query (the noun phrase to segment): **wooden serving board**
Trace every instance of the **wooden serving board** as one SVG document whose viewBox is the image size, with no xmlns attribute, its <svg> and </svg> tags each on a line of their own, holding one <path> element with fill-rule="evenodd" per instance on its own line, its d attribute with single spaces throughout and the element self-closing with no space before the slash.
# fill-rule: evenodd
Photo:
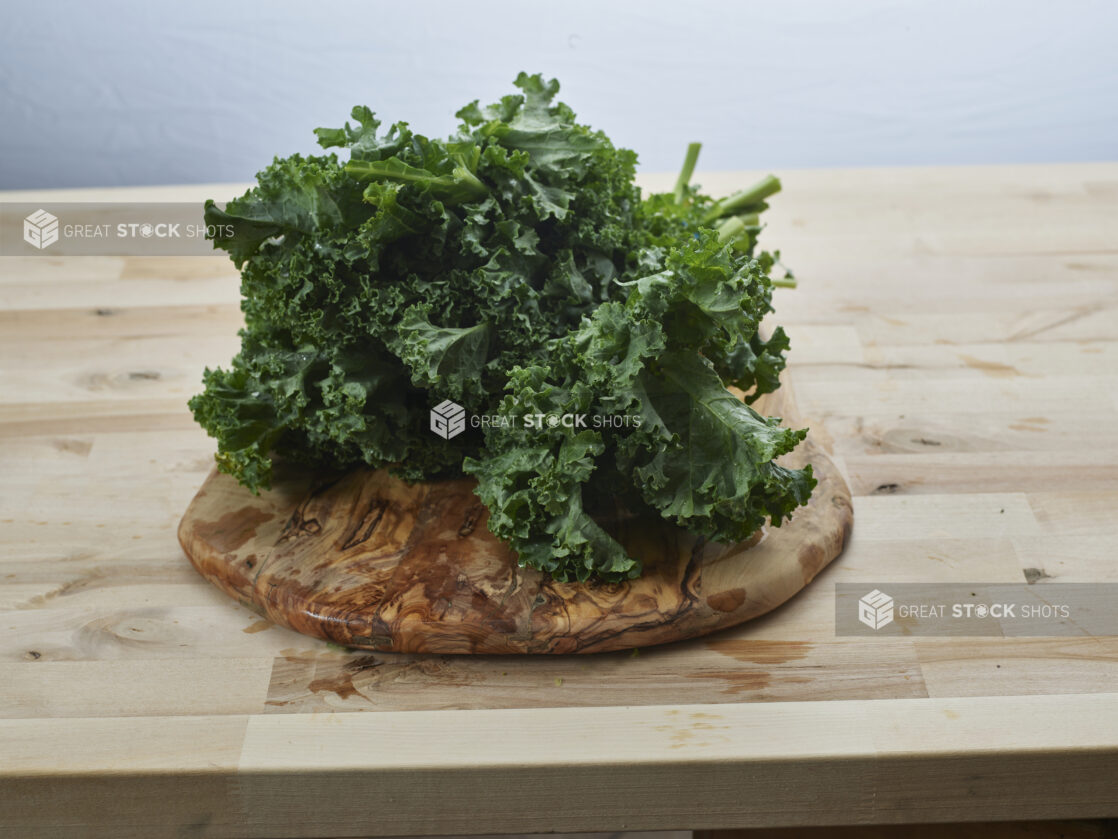
<svg viewBox="0 0 1118 839">
<path fill-rule="evenodd" d="M 644 561 L 642 577 L 622 583 L 564 583 L 517 564 L 515 554 L 487 531 L 488 512 L 474 494 L 472 478 L 408 485 L 382 470 L 358 469 L 342 474 L 279 466 L 273 489 L 256 497 L 227 476 L 213 470 L 189 506 L 178 528 L 179 541 L 199 573 L 227 593 L 281 625 L 349 647 L 389 651 L 436 653 L 574 653 L 607 651 L 659 644 L 701 635 L 763 615 L 796 594 L 842 551 L 852 525 L 851 493 L 836 467 L 811 435 L 781 463 L 797 468 L 810 461 L 818 481 L 812 500 L 780 528 L 767 527 L 746 542 L 732 545 L 708 543 L 662 521 L 634 521 L 623 526 L 619 537 L 630 553 Z M 783 417 L 786 425 L 800 425 L 789 385 L 761 398 L 755 406 L 763 414 Z"/>
</svg>

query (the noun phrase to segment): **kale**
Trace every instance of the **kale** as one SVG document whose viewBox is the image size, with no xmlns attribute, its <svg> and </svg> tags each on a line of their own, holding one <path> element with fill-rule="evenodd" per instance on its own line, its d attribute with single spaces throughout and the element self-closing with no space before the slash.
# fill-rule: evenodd
<svg viewBox="0 0 1118 839">
<path fill-rule="evenodd" d="M 490 513 L 489 528 L 517 551 L 520 562 L 563 579 L 627 580 L 642 571 L 603 523 L 615 514 L 658 516 L 712 540 L 743 540 L 767 520 L 777 526 L 807 500 L 815 483 L 809 467 L 792 471 L 774 463 L 806 435 L 757 414 L 748 404 L 777 387 L 789 341 L 780 327 L 764 340 L 759 329 L 777 282 L 770 274 L 779 255 L 755 250 L 766 199 L 781 188 L 775 177 L 718 202 L 689 184 L 699 148 L 693 143 L 674 192 L 643 197 L 634 182 L 636 155 L 582 124 L 567 105 L 555 101 L 559 83 L 521 73 L 515 83 L 520 92 L 484 108 L 475 101 L 458 111 L 459 128 L 447 141 L 427 139 L 400 122 L 384 130 L 369 108 L 356 107 L 344 128 L 316 130 L 319 145 L 346 152 L 278 159 L 258 176 L 258 185 L 223 208 L 207 201 L 206 219 L 242 274 L 242 349 L 228 367 L 204 371 L 204 391 L 189 402 L 196 419 L 218 442 L 217 466 L 254 491 L 270 486 L 273 456 L 340 469 L 361 464 L 388 468 L 408 482 L 471 474 Z M 462 434 L 432 434 L 430 410 L 450 399 L 474 421 Z M 746 392 L 743 402 L 727 386 Z"/>
</svg>

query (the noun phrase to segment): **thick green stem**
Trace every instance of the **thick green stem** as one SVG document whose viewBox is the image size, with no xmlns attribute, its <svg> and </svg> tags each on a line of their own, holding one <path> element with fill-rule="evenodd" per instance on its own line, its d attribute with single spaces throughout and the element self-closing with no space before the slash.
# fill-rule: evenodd
<svg viewBox="0 0 1118 839">
<path fill-rule="evenodd" d="M 737 214 L 762 202 L 767 198 L 781 190 L 781 184 L 778 178 L 772 175 L 768 175 L 752 187 L 738 192 L 719 201 L 704 217 L 704 221 L 708 223 L 727 215 Z"/>
<path fill-rule="evenodd" d="M 718 233 L 718 242 L 723 243 L 736 240 L 742 236 L 747 235 L 746 226 L 740 217 L 731 217 L 724 222 L 716 226 Z"/>
<path fill-rule="evenodd" d="M 674 199 L 677 204 L 682 203 L 686 193 L 686 189 L 692 176 L 699 154 L 701 147 L 701 143 L 694 142 L 689 144 L 682 169 L 676 183 L 674 191 Z"/>
</svg>

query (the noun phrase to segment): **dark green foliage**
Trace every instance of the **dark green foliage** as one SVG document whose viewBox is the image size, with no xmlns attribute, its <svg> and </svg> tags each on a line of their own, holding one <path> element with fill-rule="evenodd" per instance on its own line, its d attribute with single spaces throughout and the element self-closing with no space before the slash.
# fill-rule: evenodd
<svg viewBox="0 0 1118 839">
<path fill-rule="evenodd" d="M 553 101 L 559 84 L 520 74 L 519 93 L 486 108 L 474 102 L 459 111 L 460 129 L 447 141 L 430 140 L 397 123 L 384 133 L 368 108 L 354 108 L 355 126 L 315 131 L 321 146 L 348 149 L 346 162 L 332 154 L 278 159 L 259 176 L 259 185 L 223 209 L 207 203 L 207 222 L 232 232 L 215 240 L 242 270 L 243 348 L 228 368 L 205 371 L 205 390 L 189 403 L 197 420 L 218 440 L 218 466 L 254 490 L 269 485 L 273 455 L 319 464 L 387 466 L 409 481 L 466 473 L 479 479 L 478 494 L 491 511 L 490 529 L 517 549 L 522 562 L 564 579 L 633 578 L 641 569 L 599 523 L 602 512 L 658 515 L 712 539 L 744 539 L 767 519 L 777 526 L 812 492 L 811 470 L 786 470 L 772 463 L 805 436 L 762 417 L 725 390 L 729 384 L 748 392 L 747 402 L 776 387 L 789 341 L 779 328 L 764 342 L 757 330 L 771 303 L 773 255 L 753 252 L 764 199 L 780 187 L 773 178 L 733 202 L 713 202 L 682 180 L 674 192 L 642 198 L 633 181 L 636 155 L 576 121 L 568 106 Z M 450 398 L 473 416 L 502 415 L 512 422 L 445 440 L 429 431 L 429 409 Z M 622 427 L 526 425 L 527 415 L 629 418 Z"/>
</svg>

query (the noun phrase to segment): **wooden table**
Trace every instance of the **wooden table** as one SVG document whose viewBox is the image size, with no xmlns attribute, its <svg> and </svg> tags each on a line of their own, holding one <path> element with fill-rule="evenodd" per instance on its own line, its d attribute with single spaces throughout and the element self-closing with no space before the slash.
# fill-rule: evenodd
<svg viewBox="0 0 1118 839">
<path fill-rule="evenodd" d="M 839 581 L 1118 582 L 1118 164 L 1052 166 L 785 172 L 766 237 L 798 271 L 800 289 L 777 292 L 778 319 L 792 335 L 791 373 L 800 406 L 830 446 L 856 494 L 853 542 L 801 596 L 768 617 L 710 638 L 663 648 L 587 657 L 418 657 L 345 652 L 271 625 L 198 579 L 174 540 L 177 520 L 211 466 L 213 447 L 184 407 L 206 365 L 224 364 L 238 347 L 238 275 L 224 258 L 0 258 L 0 834 L 15 836 L 324 836 L 648 829 L 1067 818 L 1118 815 L 1118 638 L 855 638 L 834 636 L 832 590 Z M 3 195 L 3 200 L 197 200 L 234 194 L 230 185 Z M 755 173 L 707 174 L 699 179 L 716 193 L 749 181 Z"/>
</svg>

